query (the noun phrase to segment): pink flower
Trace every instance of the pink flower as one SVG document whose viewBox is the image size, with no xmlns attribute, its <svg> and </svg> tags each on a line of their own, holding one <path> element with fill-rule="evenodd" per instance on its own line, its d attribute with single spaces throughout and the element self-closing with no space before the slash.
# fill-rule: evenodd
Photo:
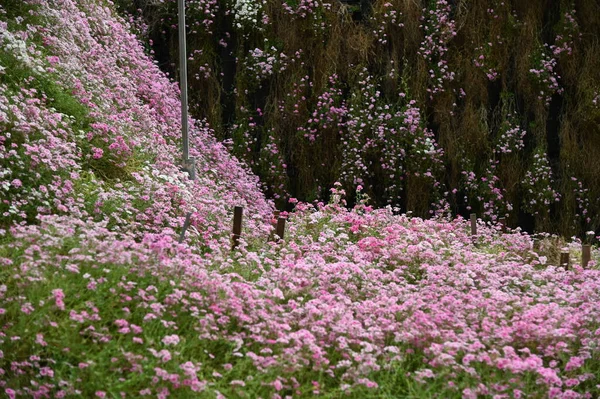
<svg viewBox="0 0 600 399">
<path fill-rule="evenodd" d="M 65 295 L 62 289 L 53 289 L 52 293 L 54 297 L 56 305 L 60 310 L 65 310 L 65 305 L 63 300 L 65 297 Z"/>
<path fill-rule="evenodd" d="M 102 158 L 103 154 L 104 153 L 102 149 L 97 147 L 93 147 L 92 150 L 92 155 L 93 159 L 98 159 Z"/>
<path fill-rule="evenodd" d="M 566 366 L 565 367 L 565 371 L 570 371 L 581 367 L 584 363 L 584 359 L 580 357 L 575 356 L 570 358 Z"/>
<path fill-rule="evenodd" d="M 36 338 L 35 342 L 40 345 L 43 346 L 47 346 L 47 344 L 44 340 L 43 334 L 39 333 L 37 335 L 36 333 Z"/>
<path fill-rule="evenodd" d="M 177 345 L 180 341 L 180 339 L 178 335 L 171 335 L 169 336 L 165 336 L 162 340 L 163 344 L 168 345 Z"/>
</svg>

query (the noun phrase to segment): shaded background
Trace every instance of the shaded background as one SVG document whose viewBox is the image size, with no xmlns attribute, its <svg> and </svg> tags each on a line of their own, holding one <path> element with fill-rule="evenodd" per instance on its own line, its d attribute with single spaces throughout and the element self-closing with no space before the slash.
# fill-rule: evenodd
<svg viewBox="0 0 600 399">
<path fill-rule="evenodd" d="M 305 201 L 327 200 L 333 183 L 341 182 L 352 205 L 359 183 L 375 206 L 392 205 L 425 218 L 438 211 L 466 215 L 474 211 L 490 220 L 507 214 L 509 225 L 532 231 L 550 231 L 569 236 L 599 229 L 600 187 L 600 4 L 596 1 L 537 0 L 523 1 L 478 0 L 434 1 L 410 0 L 369 1 L 279 0 L 252 1 L 187 0 L 191 114 L 198 119 L 207 119 L 219 138 L 262 179 L 266 193 L 283 209 L 290 197 Z M 141 34 L 159 65 L 177 80 L 177 1 L 116 0 L 117 5 Z"/>
</svg>

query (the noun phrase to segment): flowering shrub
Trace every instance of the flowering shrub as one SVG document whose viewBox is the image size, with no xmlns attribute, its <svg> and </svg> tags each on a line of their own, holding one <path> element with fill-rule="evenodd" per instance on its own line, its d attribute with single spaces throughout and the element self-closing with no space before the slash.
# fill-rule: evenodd
<svg viewBox="0 0 600 399">
<path fill-rule="evenodd" d="M 216 19 L 221 7 L 219 0 L 186 0 L 185 3 L 187 15 L 192 27 L 189 33 L 196 33 L 200 32 L 208 34 L 213 34 L 214 32 Z M 164 14 L 174 26 L 178 23 L 176 22 L 177 15 L 176 8 L 177 0 L 166 0 L 171 6 L 168 11 Z"/>
<path fill-rule="evenodd" d="M 579 26 L 575 17 L 576 13 L 575 9 L 564 13 L 561 19 L 555 41 L 550 47 L 554 56 L 558 57 L 564 54 L 571 56 L 573 52 L 573 48 L 576 40 L 581 38 L 581 33 L 579 30 Z"/>
<path fill-rule="evenodd" d="M 360 91 L 353 93 L 348 105 L 346 131 L 342 143 L 342 177 L 347 186 L 353 188 L 360 184 L 372 192 L 374 188 L 371 182 L 378 174 L 389 203 L 395 204 L 399 202 L 403 188 L 403 180 L 410 174 L 424 177 L 429 180 L 432 188 L 438 186 L 435 176 L 436 171 L 441 162 L 442 150 L 438 148 L 432 133 L 422 127 L 420 111 L 414 100 L 407 100 L 404 93 L 400 93 L 400 99 L 396 105 L 390 105 L 385 103 L 373 77 L 364 70 L 357 75 L 360 80 Z"/>
<path fill-rule="evenodd" d="M 506 200 L 505 190 L 502 186 L 499 178 L 497 175 L 498 161 L 490 164 L 479 177 L 472 169 L 462 171 L 462 177 L 461 184 L 465 193 L 464 200 L 467 210 L 471 211 L 476 210 L 480 207 L 483 211 L 483 216 L 490 220 L 497 220 L 498 216 L 507 216 L 513 208 L 511 203 Z"/>
<path fill-rule="evenodd" d="M 281 4 L 285 13 L 289 14 L 294 19 L 309 21 L 310 26 L 307 29 L 314 29 L 320 31 L 324 31 L 326 27 L 326 21 L 325 23 L 324 13 L 332 9 L 332 4 L 321 0 L 283 0 Z"/>
<path fill-rule="evenodd" d="M 242 0 L 236 0 L 233 7 L 235 25 L 238 29 L 247 28 L 251 29 L 256 27 L 261 19 L 261 11 L 266 1 Z"/>
<path fill-rule="evenodd" d="M 263 130 L 262 138 L 265 143 L 262 147 L 258 162 L 262 171 L 264 183 L 264 190 L 267 194 L 272 196 L 275 200 L 284 199 L 288 199 L 291 197 L 287 189 L 289 185 L 287 178 L 287 166 L 284 159 L 277 141 L 277 136 L 273 130 Z"/>
<path fill-rule="evenodd" d="M 246 69 L 250 78 L 258 81 L 260 86 L 261 82 L 277 73 L 285 71 L 288 58 L 283 52 L 281 52 L 274 46 L 265 41 L 265 49 L 256 48 L 249 51 L 249 54 L 245 61 L 246 63 Z"/>
<path fill-rule="evenodd" d="M 387 44 L 389 39 L 389 31 L 394 29 L 403 28 L 405 24 L 400 20 L 403 15 L 399 8 L 394 6 L 391 2 L 384 2 L 381 7 L 378 7 L 373 10 L 373 14 L 370 18 L 375 27 L 374 33 L 377 40 L 381 45 Z"/>
<path fill-rule="evenodd" d="M 536 52 L 532 57 L 533 67 L 528 71 L 537 84 L 539 91 L 538 99 L 543 101 L 546 106 L 549 105 L 553 94 L 560 94 L 565 90 L 560 86 L 559 81 L 560 77 L 556 71 L 557 61 L 554 57 L 549 54 L 551 50 L 547 45 L 539 47 Z"/>
<path fill-rule="evenodd" d="M 524 147 L 524 142 L 523 140 L 527 132 L 520 127 L 514 120 L 514 116 L 510 113 L 501 126 L 498 138 L 496 141 L 495 154 L 508 154 L 520 152 Z"/>
<path fill-rule="evenodd" d="M 494 44 L 489 42 L 481 46 L 476 48 L 475 50 L 478 55 L 473 61 L 474 65 L 484 71 L 489 81 L 495 81 L 499 76 L 498 68 L 494 65 L 494 61 L 492 57 L 492 48 Z"/>
<path fill-rule="evenodd" d="M 546 153 L 542 150 L 538 149 L 533 156 L 532 168 L 526 172 L 525 177 L 522 183 L 525 189 L 524 202 L 524 208 L 535 215 L 542 214 L 547 215 L 549 211 L 549 206 L 554 203 L 560 201 L 561 196 L 553 187 L 555 183 Z"/>
<path fill-rule="evenodd" d="M 317 97 L 315 107 L 305 125 L 297 128 L 299 134 L 313 144 L 319 135 L 323 134 L 328 129 L 332 129 L 338 133 L 343 133 L 342 129 L 348 110 L 342 98 L 342 91 L 339 87 L 338 79 L 337 75 L 332 75 L 329 79 L 329 86 L 324 92 Z"/>
<path fill-rule="evenodd" d="M 430 86 L 427 90 L 431 97 L 437 93 L 445 91 L 444 83 L 454 81 L 455 73 L 449 69 L 447 61 L 445 57 L 448 50 L 448 43 L 457 35 L 455 22 L 451 17 L 451 7 L 447 0 L 430 0 L 430 7 L 423 10 L 422 25 L 425 34 L 425 38 L 419 49 L 419 54 L 426 60 L 429 70 Z"/>
</svg>

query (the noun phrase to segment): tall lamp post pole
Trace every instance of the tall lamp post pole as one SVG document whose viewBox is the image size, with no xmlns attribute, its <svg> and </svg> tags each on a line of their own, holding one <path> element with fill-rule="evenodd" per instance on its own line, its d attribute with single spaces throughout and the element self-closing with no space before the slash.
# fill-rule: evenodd
<svg viewBox="0 0 600 399">
<path fill-rule="evenodd" d="M 191 180 L 195 180 L 196 175 L 195 170 L 195 159 L 189 156 L 189 136 L 188 113 L 188 101 L 187 78 L 187 60 L 186 39 L 185 6 L 185 0 L 178 0 L 178 15 L 179 19 L 178 23 L 179 39 L 180 71 L 181 112 L 182 143 L 183 161 L 182 169 L 187 172 Z"/>
</svg>

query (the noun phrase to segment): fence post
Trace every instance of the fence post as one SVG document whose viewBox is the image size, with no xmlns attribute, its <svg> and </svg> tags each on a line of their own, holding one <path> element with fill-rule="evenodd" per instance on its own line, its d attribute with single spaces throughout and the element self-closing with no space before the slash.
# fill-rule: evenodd
<svg viewBox="0 0 600 399">
<path fill-rule="evenodd" d="M 477 218 L 475 213 L 471 213 L 470 215 L 471 229 L 471 234 L 472 236 L 476 236 L 477 234 Z"/>
<path fill-rule="evenodd" d="M 239 244 L 239 240 L 241 236 L 242 225 L 243 207 L 237 205 L 234 209 L 234 216 L 232 234 L 232 250 L 236 248 Z"/>
<path fill-rule="evenodd" d="M 186 217 L 184 223 L 178 242 L 181 243 L 183 242 L 185 235 L 186 232 L 190 224 L 192 212 L 188 212 L 186 215 Z"/>
<path fill-rule="evenodd" d="M 503 217 L 502 217 L 498 219 L 498 223 L 499 222 L 501 228 L 501 232 L 504 233 L 506 232 L 506 219 Z"/>
<path fill-rule="evenodd" d="M 280 216 L 277 220 L 276 233 L 277 237 L 278 235 L 279 240 L 282 240 L 284 238 L 285 228 L 286 218 Z"/>
<path fill-rule="evenodd" d="M 560 266 L 564 266 L 566 271 L 567 270 L 569 269 L 569 263 L 570 259 L 569 252 L 561 252 L 560 259 Z"/>
<path fill-rule="evenodd" d="M 587 268 L 588 264 L 591 259 L 591 245 L 587 244 L 583 245 L 582 246 L 582 266 L 583 268 Z"/>
</svg>

